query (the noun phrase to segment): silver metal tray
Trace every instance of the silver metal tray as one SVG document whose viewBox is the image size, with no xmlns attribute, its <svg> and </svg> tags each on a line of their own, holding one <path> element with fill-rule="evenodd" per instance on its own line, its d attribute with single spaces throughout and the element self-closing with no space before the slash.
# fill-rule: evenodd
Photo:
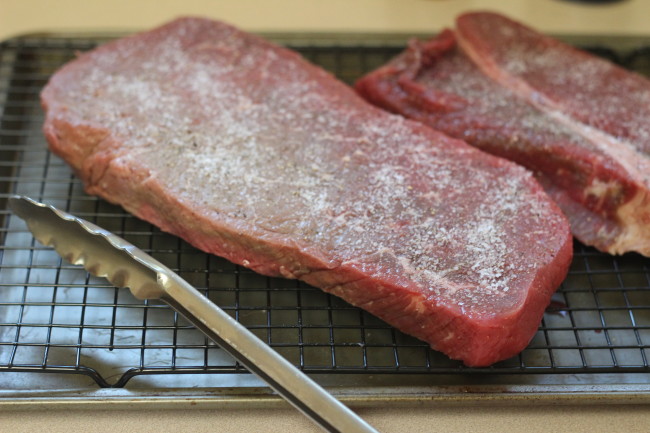
<svg viewBox="0 0 650 433">
<path fill-rule="evenodd" d="M 161 407 L 191 403 L 198 408 L 213 405 L 278 406 L 286 404 L 223 351 L 162 303 L 136 300 L 127 289 L 117 289 L 77 267 L 62 263 L 54 251 L 36 244 L 21 221 L 6 210 L 6 198 L 12 194 L 27 195 L 80 216 L 118 234 L 169 266 L 293 363 L 351 406 L 446 404 L 581 403 L 638 403 L 650 400 L 650 259 L 631 254 L 616 258 L 577 244 L 574 262 L 530 346 L 518 356 L 488 368 L 471 369 L 449 359 L 364 312 L 299 282 L 264 277 L 202 252 L 107 203 L 84 194 L 82 186 L 63 162 L 48 152 L 40 129 L 43 119 L 37 95 L 53 71 L 80 51 L 88 50 L 112 35 L 33 35 L 0 43 L 0 282 L 0 405 L 14 408 L 128 406 L 134 404 Z M 274 35 L 266 35 L 295 49 L 349 83 L 401 51 L 407 35 Z M 650 38 L 577 37 L 569 40 L 632 69 L 650 76 Z"/>
</svg>

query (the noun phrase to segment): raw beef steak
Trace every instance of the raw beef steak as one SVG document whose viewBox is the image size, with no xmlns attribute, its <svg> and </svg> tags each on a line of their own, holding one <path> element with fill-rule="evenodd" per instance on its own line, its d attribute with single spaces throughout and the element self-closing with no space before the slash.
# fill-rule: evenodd
<svg viewBox="0 0 650 433">
<path fill-rule="evenodd" d="M 624 142 L 623 144 L 646 155 L 650 150 L 650 80 L 607 61 L 570 46 L 498 14 L 483 12 L 464 14 L 457 19 L 457 32 L 460 43 L 468 54 L 488 75 L 548 109 L 561 111 L 572 118 L 602 131 Z"/>
<path fill-rule="evenodd" d="M 628 129 L 629 123 L 620 123 L 612 115 L 609 125 L 593 116 L 590 126 L 583 123 L 587 116 L 577 116 L 579 108 L 600 104 L 610 111 L 632 110 L 627 101 L 623 108 L 608 106 L 615 101 L 583 90 L 575 82 L 568 87 L 557 86 L 554 96 L 579 94 L 586 100 L 593 97 L 592 104 L 565 105 L 538 103 L 538 93 L 507 77 L 491 62 L 489 68 L 477 64 L 477 56 L 482 61 L 492 53 L 485 48 L 487 40 L 499 40 L 497 54 L 512 55 L 507 65 L 517 71 L 529 70 L 537 82 L 558 84 L 561 77 L 575 77 L 571 81 L 585 81 L 592 64 L 607 65 L 613 71 L 610 78 L 619 80 L 624 88 L 631 91 L 632 82 L 638 91 L 630 93 L 630 100 L 640 104 L 643 97 L 649 102 L 650 83 L 645 80 L 646 96 L 641 96 L 643 78 L 539 35 L 545 46 L 562 46 L 563 55 L 575 64 L 571 69 L 566 61 L 562 67 L 537 70 L 534 65 L 514 66 L 520 58 L 532 64 L 544 49 L 534 50 L 532 33 L 513 23 L 516 31 L 506 32 L 509 27 L 491 14 L 472 14 L 460 16 L 458 32 L 447 30 L 429 41 L 412 41 L 406 51 L 388 64 L 358 81 L 356 88 L 368 100 L 381 107 L 420 121 L 496 155 L 508 158 L 530 168 L 569 218 L 574 235 L 584 243 L 610 253 L 638 252 L 650 256 L 650 165 L 646 149 L 650 144 L 634 140 L 645 134 L 641 128 L 635 128 L 636 138 L 611 135 L 620 128 Z M 476 28 L 483 30 L 478 36 L 460 43 L 461 27 L 467 33 Z M 467 49 L 474 49 L 474 41 L 482 47 L 470 56 Z M 623 101 L 626 94 L 621 90 L 617 97 Z M 645 128 L 650 128 L 650 120 L 645 120 Z"/>
<path fill-rule="evenodd" d="M 75 59 L 55 74 L 41 94 L 46 116 L 44 130 L 52 150 L 68 162 L 83 181 L 87 189 L 203 249 L 266 275 L 298 278 L 357 305 L 467 365 L 482 366 L 513 356 L 524 348 L 534 334 L 551 295 L 565 276 L 572 252 L 569 229 L 563 215 L 526 170 L 413 122 L 372 107 L 339 81 L 292 52 L 218 22 L 186 17 L 154 30 L 110 43 Z"/>
</svg>

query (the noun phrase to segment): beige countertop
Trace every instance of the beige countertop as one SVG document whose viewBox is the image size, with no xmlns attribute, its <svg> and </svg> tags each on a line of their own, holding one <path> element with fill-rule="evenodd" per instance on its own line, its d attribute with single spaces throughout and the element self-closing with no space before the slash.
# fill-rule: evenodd
<svg viewBox="0 0 650 433">
<path fill-rule="evenodd" d="M 366 409 L 357 411 L 380 432 L 433 433 L 467 432 L 486 433 L 522 432 L 531 433 L 554 432 L 587 433 L 606 432 L 647 433 L 650 418 L 647 407 L 629 405 L 617 406 L 567 406 L 508 408 L 502 407 L 402 408 L 398 411 L 379 409 Z M 196 432 L 314 433 L 322 431 L 296 412 L 289 410 L 271 409 L 214 411 L 180 409 L 160 411 L 104 411 L 82 412 L 77 411 L 13 412 L 0 412 L 0 423 L 3 432 L 59 432 L 63 433 L 78 432 L 90 433 L 101 432 L 121 433 L 140 432 Z"/>
<path fill-rule="evenodd" d="M 265 1 L 243 0 L 103 0 L 0 0 L 0 40 L 23 34 L 49 32 L 100 32 L 129 31 L 153 26 L 179 15 L 201 15 L 222 19 L 250 31 L 367 32 L 376 33 L 431 33 L 453 23 L 453 18 L 460 12 L 478 9 L 498 10 L 544 31 L 562 34 L 602 34 L 650 36 L 650 0 L 626 0 L 603 5 L 590 5 L 574 1 L 548 0 L 330 0 L 271 0 Z M 357 411 L 379 430 L 385 432 L 562 432 L 646 432 L 650 423 L 650 409 L 641 405 L 521 405 L 509 407 L 484 405 L 439 407 L 429 404 L 425 406 L 390 408 L 362 408 Z M 292 409 L 192 409 L 189 405 L 175 409 L 138 409 L 0 410 L 0 430 L 13 432 L 44 431 L 124 432 L 207 431 L 309 432 L 321 431 Z"/>
<path fill-rule="evenodd" d="M 597 33 L 637 35 L 650 35 L 650 3 L 646 0 L 624 0 L 603 5 L 591 5 L 577 1 L 555 0 L 332 0 L 325 1 L 305 0 L 113 0 L 109 1 L 91 0 L 82 1 L 68 0 L 1 0 L 0 5 L 0 40 L 13 36 L 32 32 L 55 31 L 96 31 L 100 30 L 119 31 L 151 27 L 179 15 L 197 14 L 222 19 L 249 31 L 404 32 L 428 33 L 452 24 L 455 16 L 464 11 L 480 9 L 496 10 L 525 21 L 543 31 L 574 34 Z"/>
</svg>

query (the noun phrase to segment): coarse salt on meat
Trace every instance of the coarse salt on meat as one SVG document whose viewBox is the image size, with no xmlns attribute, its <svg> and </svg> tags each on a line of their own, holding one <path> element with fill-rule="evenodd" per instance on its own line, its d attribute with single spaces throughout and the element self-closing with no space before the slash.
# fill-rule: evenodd
<svg viewBox="0 0 650 433">
<path fill-rule="evenodd" d="M 650 129 L 650 81 L 603 60 L 560 43 L 499 15 L 488 13 L 470 13 L 459 17 L 457 30 L 447 30 L 427 41 L 412 41 L 407 50 L 387 64 L 358 81 L 356 87 L 365 98 L 379 106 L 422 122 L 498 156 L 510 159 L 532 170 L 569 218 L 574 235 L 582 242 L 606 252 L 617 254 L 634 251 L 650 256 L 650 165 L 648 133 Z"/>
<path fill-rule="evenodd" d="M 290 51 L 216 21 L 184 17 L 152 31 L 115 41 L 80 56 L 55 73 L 41 95 L 46 114 L 44 130 L 52 150 L 68 162 L 84 183 L 87 191 L 110 201 L 205 250 L 266 275 L 299 278 L 364 309 L 468 365 L 487 365 L 521 352 L 532 337 L 551 296 L 564 277 L 571 257 L 571 239 L 564 217 L 526 170 L 410 121 L 373 108 L 342 83 Z"/>
</svg>

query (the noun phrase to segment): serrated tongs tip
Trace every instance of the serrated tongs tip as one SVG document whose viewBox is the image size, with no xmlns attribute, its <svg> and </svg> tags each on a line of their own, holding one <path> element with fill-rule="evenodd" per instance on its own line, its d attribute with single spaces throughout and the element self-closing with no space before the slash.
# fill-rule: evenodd
<svg viewBox="0 0 650 433">
<path fill-rule="evenodd" d="M 89 222 L 47 204 L 40 203 L 28 197 L 20 196 L 13 196 L 7 201 L 13 212 L 24 220 L 36 239 L 44 245 L 52 247 L 65 260 L 75 265 L 82 265 L 90 274 L 108 279 L 115 287 L 129 287 L 137 298 L 159 298 L 162 293 L 157 281 L 157 274 L 170 271 L 160 263 L 123 239 Z"/>
</svg>

